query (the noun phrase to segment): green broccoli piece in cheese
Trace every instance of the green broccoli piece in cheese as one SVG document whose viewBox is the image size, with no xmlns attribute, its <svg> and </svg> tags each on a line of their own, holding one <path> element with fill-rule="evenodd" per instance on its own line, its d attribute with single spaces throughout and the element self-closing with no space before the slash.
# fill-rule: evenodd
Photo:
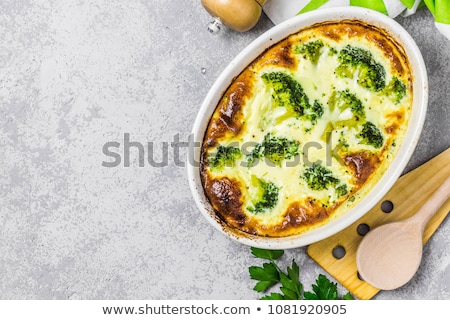
<svg viewBox="0 0 450 320">
<path fill-rule="evenodd" d="M 275 207 L 278 201 L 279 192 L 279 188 L 275 184 L 271 182 L 267 182 L 261 179 L 259 179 L 254 176 L 252 178 L 252 187 L 256 187 L 257 189 L 256 195 L 253 200 L 253 206 L 246 208 L 251 212 L 256 214 L 266 212 L 266 211 Z"/>
<path fill-rule="evenodd" d="M 323 108 L 319 101 L 315 100 L 311 106 L 308 96 L 305 93 L 300 83 L 294 79 L 291 75 L 281 72 L 270 72 L 262 75 L 262 78 L 266 85 L 274 90 L 273 99 L 281 106 L 287 108 L 288 112 L 287 118 L 291 117 L 288 113 L 292 112 L 292 116 L 299 117 L 303 117 L 308 120 L 313 124 L 317 123 L 317 119 L 323 115 Z M 287 116 L 282 116 L 279 120 L 283 120 Z"/>
<path fill-rule="evenodd" d="M 357 137 L 361 139 L 360 143 L 367 145 L 370 145 L 376 148 L 380 148 L 383 144 L 384 142 L 384 138 L 379 128 L 371 122 L 367 122 L 363 124 L 363 128 L 361 132 L 359 133 Z"/>
<path fill-rule="evenodd" d="M 321 40 L 317 40 L 315 41 L 308 42 L 297 46 L 294 50 L 295 53 L 303 55 L 305 59 L 310 59 L 311 63 L 315 64 L 317 63 L 319 59 L 321 54 L 321 50 L 324 46 L 323 42 Z"/>
<path fill-rule="evenodd" d="M 383 90 L 386 85 L 386 72 L 383 66 L 375 60 L 371 52 L 367 50 L 349 45 L 347 45 L 338 53 L 338 60 L 340 63 L 336 70 L 336 74 L 340 77 L 349 78 L 353 78 L 355 72 L 357 72 L 358 77 L 357 81 L 360 86 L 369 90 L 377 92 Z"/>
<path fill-rule="evenodd" d="M 278 137 L 271 134 L 273 133 L 267 133 L 264 138 L 262 143 L 258 143 L 252 151 L 247 157 L 247 161 L 250 167 L 257 159 L 264 157 L 268 159 L 275 164 L 280 165 L 282 161 L 286 159 L 290 159 L 295 156 L 299 154 L 299 142 L 293 140 L 289 140 L 284 137 Z"/>
<path fill-rule="evenodd" d="M 305 114 L 304 114 L 303 118 L 308 119 L 312 124 L 316 124 L 317 123 L 317 119 L 321 118 L 324 112 L 324 109 L 321 103 L 317 100 L 315 100 L 314 103 L 311 108 L 305 110 Z"/>
<path fill-rule="evenodd" d="M 338 52 L 335 48 L 330 46 L 329 48 L 329 52 L 328 55 L 331 56 L 338 54 Z"/>
<path fill-rule="evenodd" d="M 337 186 L 335 190 L 336 190 L 336 193 L 338 197 L 341 197 L 347 194 L 348 192 L 347 185 L 343 184 L 338 186 Z"/>
<path fill-rule="evenodd" d="M 340 181 L 335 177 L 333 175 L 332 171 L 321 165 L 316 163 L 314 163 L 311 167 L 306 167 L 303 173 L 302 177 L 305 181 L 310 189 L 315 190 L 321 190 L 328 189 L 329 187 L 338 185 Z"/>
<path fill-rule="evenodd" d="M 392 79 L 386 87 L 384 91 L 387 97 L 391 100 L 396 104 L 398 104 L 406 95 L 406 85 L 400 80 L 396 77 L 393 77 Z"/>
<path fill-rule="evenodd" d="M 302 87 L 293 77 L 285 73 L 281 72 L 270 72 L 262 75 L 262 78 L 266 85 L 270 87 L 274 90 L 275 94 L 273 98 L 278 104 L 294 111 L 298 116 L 302 116 L 304 113 L 304 109 L 309 108 L 309 100 Z"/>
<path fill-rule="evenodd" d="M 331 187 L 334 188 L 335 192 L 338 197 L 342 197 L 348 193 L 347 185 L 345 183 L 341 183 L 341 181 L 333 175 L 333 172 L 329 169 L 319 164 L 315 163 L 312 166 L 306 167 L 301 177 L 307 184 L 310 189 L 318 191 L 328 189 Z"/>
<path fill-rule="evenodd" d="M 323 141 L 328 143 L 331 136 L 326 136 L 331 132 L 336 129 L 347 127 L 348 128 L 353 128 L 357 129 L 359 125 L 365 121 L 366 116 L 365 112 L 365 108 L 363 104 L 359 98 L 353 93 L 352 93 L 347 89 L 343 91 L 334 91 L 330 96 L 328 100 L 328 105 L 331 111 L 334 111 L 337 107 L 340 112 L 344 112 L 345 110 L 350 109 L 353 116 L 347 119 L 343 120 L 335 120 L 328 122 L 328 123 L 321 137 Z"/>
<path fill-rule="evenodd" d="M 230 167 L 235 165 L 236 160 L 240 158 L 242 154 L 240 149 L 236 147 L 219 145 L 216 152 L 214 156 L 210 157 L 208 160 L 210 167 L 214 169 L 221 170 L 226 166 Z"/>
<path fill-rule="evenodd" d="M 365 117 L 365 110 L 364 106 L 361 101 L 356 95 L 352 93 L 347 89 L 344 91 L 338 91 L 333 93 L 330 97 L 328 102 L 331 110 L 334 110 L 337 106 L 342 112 L 349 107 L 352 112 L 357 118 L 356 120 L 358 120 Z"/>
</svg>

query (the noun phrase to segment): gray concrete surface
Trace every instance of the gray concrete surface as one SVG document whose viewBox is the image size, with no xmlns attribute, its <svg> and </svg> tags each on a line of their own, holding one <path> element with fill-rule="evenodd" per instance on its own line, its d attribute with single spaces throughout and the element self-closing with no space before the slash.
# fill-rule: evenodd
<svg viewBox="0 0 450 320">
<path fill-rule="evenodd" d="M 212 228 L 200 214 L 191 197 L 184 164 L 187 148 L 180 148 L 179 158 L 169 147 L 167 166 L 140 166 L 135 148 L 127 167 L 124 157 L 116 167 L 102 167 L 103 161 L 112 162 L 103 152 L 105 142 L 121 143 L 120 151 L 123 156 L 124 133 L 129 133 L 130 140 L 141 143 L 154 142 L 155 161 L 163 160 L 165 143 L 187 140 L 202 100 L 219 74 L 239 51 L 273 25 L 264 15 L 253 31 L 242 34 L 224 30 L 217 37 L 207 33 L 205 27 L 210 18 L 201 6 L 200 1 L 126 0 L 2 0 L 0 4 L 0 209 L 0 299 L 257 299 L 260 295 L 251 290 L 254 284 L 249 278 L 247 268 L 258 261 L 251 257 L 249 248 L 230 240 Z M 411 170 L 449 147 L 450 43 L 435 30 L 431 14 L 423 10 L 410 17 L 397 19 L 411 34 L 423 52 L 430 79 L 430 103 L 424 131 L 407 170 Z M 450 223 L 447 219 L 425 248 L 423 262 L 418 273 L 409 284 L 397 290 L 379 293 L 374 299 L 450 299 Z M 301 267 L 301 279 L 308 290 L 318 274 L 325 272 L 307 256 L 303 247 L 286 251 L 286 264 L 294 257 Z"/>
</svg>

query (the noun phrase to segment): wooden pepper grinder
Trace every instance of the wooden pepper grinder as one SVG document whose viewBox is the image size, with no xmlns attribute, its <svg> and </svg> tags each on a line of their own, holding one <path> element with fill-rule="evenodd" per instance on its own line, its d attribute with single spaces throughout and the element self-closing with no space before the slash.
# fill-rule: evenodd
<svg viewBox="0 0 450 320">
<path fill-rule="evenodd" d="M 222 24 L 231 29 L 241 32 L 247 31 L 254 27 L 260 18 L 262 11 L 262 7 L 268 0 L 202 0 L 202 4 L 206 10 L 214 19 L 208 26 L 208 31 L 215 33 L 219 32 Z"/>
</svg>

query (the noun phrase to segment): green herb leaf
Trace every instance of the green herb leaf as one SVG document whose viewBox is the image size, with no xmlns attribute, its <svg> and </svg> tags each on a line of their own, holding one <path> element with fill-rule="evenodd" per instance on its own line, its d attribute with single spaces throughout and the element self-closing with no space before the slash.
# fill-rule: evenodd
<svg viewBox="0 0 450 320">
<path fill-rule="evenodd" d="M 280 288 L 281 293 L 273 292 L 260 298 L 262 300 L 299 300 L 303 299 L 308 300 L 334 300 L 338 299 L 337 284 L 332 282 L 325 276 L 320 274 L 316 280 L 316 283 L 312 285 L 313 292 L 303 292 L 303 284 L 299 281 L 300 269 L 297 263 L 293 259 L 290 267 L 287 267 L 287 273 L 283 272 L 274 260 L 278 259 L 284 254 L 284 250 L 275 250 L 261 249 L 252 247 L 251 252 L 255 257 L 263 259 L 270 260 L 269 264 L 264 262 L 262 267 L 256 266 L 249 267 L 250 278 L 258 281 L 252 290 L 259 292 L 265 292 L 271 287 L 277 284 L 281 284 Z M 342 297 L 343 300 L 355 300 L 349 292 Z"/>
<path fill-rule="evenodd" d="M 274 293 L 274 292 L 269 295 L 263 296 L 263 297 L 259 299 L 262 300 L 285 300 L 283 295 L 282 295 L 279 293 Z"/>
<path fill-rule="evenodd" d="M 295 262 L 293 259 L 292 263 L 291 268 L 288 267 L 287 269 L 289 277 L 292 279 L 299 279 L 299 267 Z M 301 284 L 298 282 L 297 280 L 297 284 Z"/>
<path fill-rule="evenodd" d="M 295 300 L 302 300 L 302 285 L 299 280 L 299 268 L 293 259 L 292 263 L 291 268 L 287 267 L 287 274 L 280 272 L 280 281 L 282 285 L 280 289 L 284 294 L 286 299 Z"/>
<path fill-rule="evenodd" d="M 298 297 L 298 299 L 301 299 L 302 295 L 303 287 L 299 279 L 300 271 L 299 272 L 299 267 L 295 262 L 293 259 L 292 264 L 290 269 L 288 266 L 287 271 L 289 276 L 292 281 L 292 284 L 296 293 Z"/>
<path fill-rule="evenodd" d="M 309 292 L 304 292 L 304 299 L 307 300 L 319 300 L 319 299 L 316 294 Z"/>
<path fill-rule="evenodd" d="M 354 297 L 352 296 L 350 292 L 347 292 L 342 298 L 342 300 L 354 300 Z"/>
<path fill-rule="evenodd" d="M 272 263 L 264 263 L 262 267 L 253 266 L 249 268 L 249 274 L 250 272 L 251 279 L 257 280 L 261 280 L 266 281 L 266 280 L 273 281 L 278 281 L 279 279 L 279 273 L 275 265 L 271 262 Z"/>
<path fill-rule="evenodd" d="M 291 290 L 285 287 L 281 287 L 280 289 L 284 295 L 284 299 L 287 300 L 299 300 L 299 298 L 294 291 Z"/>
<path fill-rule="evenodd" d="M 284 273 L 280 273 L 280 281 L 283 287 L 281 289 L 285 288 L 290 290 L 295 293 L 296 289 L 294 282 L 285 274 Z"/>
<path fill-rule="evenodd" d="M 336 300 L 338 296 L 337 288 L 337 284 L 332 282 L 324 275 L 320 274 L 316 280 L 316 284 L 313 284 L 312 286 L 314 293 L 308 292 L 304 292 L 304 296 L 306 300 Z"/>
<path fill-rule="evenodd" d="M 258 292 L 263 292 L 265 291 L 276 283 L 277 282 L 269 281 L 260 281 L 254 286 L 253 290 L 257 291 Z"/>
<path fill-rule="evenodd" d="M 255 257 L 263 259 L 271 260 L 275 260 L 279 258 L 284 255 L 284 250 L 273 250 L 263 249 L 252 247 L 251 248 L 251 252 Z"/>
<path fill-rule="evenodd" d="M 279 282 L 279 272 L 276 265 L 272 262 L 268 263 L 264 263 L 262 267 L 253 266 L 249 267 L 249 271 L 251 279 L 258 281 L 253 290 L 259 292 L 263 292 L 275 284 Z"/>
</svg>

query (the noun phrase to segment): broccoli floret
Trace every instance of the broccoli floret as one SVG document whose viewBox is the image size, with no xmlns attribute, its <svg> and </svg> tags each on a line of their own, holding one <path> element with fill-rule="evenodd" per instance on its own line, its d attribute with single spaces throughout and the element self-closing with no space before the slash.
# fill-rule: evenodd
<svg viewBox="0 0 450 320">
<path fill-rule="evenodd" d="M 301 117 L 305 115 L 305 119 L 310 120 L 314 125 L 317 121 L 323 114 L 323 107 L 317 100 L 311 105 L 308 97 L 305 93 L 300 83 L 294 79 L 291 75 L 281 72 L 263 73 L 262 78 L 265 83 L 274 90 L 273 99 L 281 106 L 285 107 L 297 117 Z"/>
<path fill-rule="evenodd" d="M 312 124 L 316 124 L 318 119 L 323 115 L 324 111 L 324 109 L 321 103 L 317 100 L 315 100 L 314 103 L 311 108 L 305 110 L 305 115 L 302 117 L 311 121 Z"/>
<path fill-rule="evenodd" d="M 368 51 L 364 49 L 348 45 L 340 51 L 338 55 L 338 59 L 340 63 L 336 70 L 336 74 L 341 77 L 352 78 L 356 70 L 357 71 L 358 77 L 357 81 L 359 85 L 372 91 L 380 91 L 384 89 L 386 80 L 385 81 L 386 72 L 383 66 L 375 60 L 372 54 Z"/>
<path fill-rule="evenodd" d="M 368 145 L 370 145 L 376 148 L 380 148 L 383 144 L 384 140 L 383 136 L 381 132 L 377 127 L 377 126 L 370 122 L 367 122 L 363 124 L 363 128 L 361 132 L 359 133 L 357 137 L 361 139 L 360 143 Z"/>
<path fill-rule="evenodd" d="M 392 79 L 387 86 L 386 85 L 385 92 L 386 96 L 390 99 L 396 104 L 398 104 L 406 95 L 406 85 L 400 80 L 396 77 L 393 77 Z"/>
<path fill-rule="evenodd" d="M 347 89 L 344 91 L 338 91 L 333 93 L 330 97 L 328 102 L 331 110 L 334 110 L 337 106 L 342 112 L 348 108 L 350 108 L 352 112 L 357 118 L 357 120 L 365 117 L 365 109 L 360 99 L 356 95 L 352 93 Z"/>
<path fill-rule="evenodd" d="M 348 193 L 347 185 L 343 183 L 341 184 L 339 179 L 334 176 L 333 175 L 332 171 L 319 164 L 315 163 L 312 166 L 306 167 L 301 177 L 305 180 L 307 184 L 310 189 L 318 191 L 326 189 L 333 187 L 338 197 L 342 197 Z"/>
<path fill-rule="evenodd" d="M 321 50 L 324 46 L 323 42 L 321 40 L 317 40 L 315 41 L 308 42 L 297 46 L 294 50 L 295 53 L 303 55 L 305 59 L 310 59 L 311 63 L 316 64 L 321 54 Z"/>
<path fill-rule="evenodd" d="M 242 154 L 240 149 L 236 147 L 219 145 L 216 152 L 214 156 L 210 157 L 208 160 L 210 167 L 216 169 L 220 170 L 227 166 L 232 166 L 235 164 L 236 160 L 240 158 Z"/>
<path fill-rule="evenodd" d="M 328 55 L 331 56 L 336 55 L 334 54 L 338 54 L 338 51 L 333 47 L 329 46 L 329 51 Z"/>
<path fill-rule="evenodd" d="M 250 167 L 254 162 L 255 160 L 264 157 L 268 159 L 279 166 L 284 159 L 290 159 L 295 156 L 299 154 L 299 142 L 282 137 L 273 136 L 271 133 L 267 133 L 264 138 L 262 143 L 258 143 L 252 151 L 247 157 L 247 161 Z"/>
<path fill-rule="evenodd" d="M 340 181 L 335 177 L 333 175 L 332 171 L 319 164 L 314 163 L 312 166 L 306 168 L 303 173 L 302 177 L 306 182 L 310 189 L 315 190 L 321 190 L 328 189 L 329 187 L 338 185 Z"/>
<path fill-rule="evenodd" d="M 339 197 L 341 197 L 347 194 L 348 192 L 347 185 L 343 184 L 338 186 L 337 186 L 335 190 L 336 191 L 336 195 Z"/>
<path fill-rule="evenodd" d="M 305 109 L 309 107 L 309 100 L 302 87 L 293 77 L 285 73 L 281 72 L 270 72 L 262 75 L 262 78 L 265 83 L 274 90 L 275 94 L 274 99 L 279 105 L 290 109 L 296 113 L 299 116 L 303 115 Z"/>
<path fill-rule="evenodd" d="M 347 152 L 348 151 L 349 145 L 349 144 L 345 136 L 343 131 L 341 131 L 340 134 L 340 136 L 338 140 L 338 144 L 339 146 L 344 148 Z"/>
<path fill-rule="evenodd" d="M 329 121 L 321 137 L 322 140 L 328 143 L 329 141 L 327 135 L 330 131 L 331 132 L 336 129 L 345 127 L 349 128 L 353 128 L 357 129 L 360 124 L 365 121 L 365 108 L 362 102 L 357 96 L 347 89 L 343 91 L 334 91 L 330 96 L 328 103 L 330 110 L 333 111 L 337 108 L 342 112 L 348 109 L 352 110 L 353 117 L 342 120 Z"/>
<path fill-rule="evenodd" d="M 261 179 L 259 179 L 253 176 L 252 179 L 252 185 L 258 188 L 256 195 L 252 202 L 253 202 L 253 206 L 247 208 L 250 212 L 255 213 L 262 213 L 266 211 L 275 207 L 278 201 L 279 189 L 275 184 L 271 182 L 267 182 Z"/>
</svg>

